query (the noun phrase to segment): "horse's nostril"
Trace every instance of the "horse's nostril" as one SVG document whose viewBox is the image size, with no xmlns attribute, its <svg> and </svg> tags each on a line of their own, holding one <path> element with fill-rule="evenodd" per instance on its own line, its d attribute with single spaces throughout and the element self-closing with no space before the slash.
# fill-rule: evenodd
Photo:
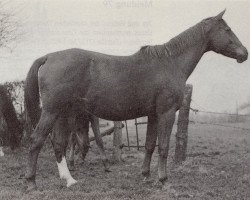
<svg viewBox="0 0 250 200">
<path fill-rule="evenodd" d="M 247 58 L 248 56 L 248 52 L 246 48 L 246 53 L 245 54 Z"/>
<path fill-rule="evenodd" d="M 237 48 L 236 52 L 237 56 L 237 62 L 240 63 L 241 63 L 247 60 L 248 58 L 248 53 L 247 49 L 243 46 L 238 48 Z"/>
<path fill-rule="evenodd" d="M 247 57 L 248 56 L 248 52 L 246 48 L 244 47 L 240 47 L 242 48 L 238 48 L 236 51 L 237 55 L 243 57 Z"/>
<path fill-rule="evenodd" d="M 244 55 L 246 61 L 248 57 L 248 52 L 246 48 L 244 46 Z"/>
<path fill-rule="evenodd" d="M 246 56 L 247 54 L 248 56 L 248 52 L 247 49 L 243 46 L 243 50 Z"/>
</svg>

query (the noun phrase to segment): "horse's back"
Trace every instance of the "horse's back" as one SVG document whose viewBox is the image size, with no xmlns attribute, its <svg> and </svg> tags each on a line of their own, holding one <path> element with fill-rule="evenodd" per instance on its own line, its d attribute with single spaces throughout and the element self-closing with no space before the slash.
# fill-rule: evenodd
<svg viewBox="0 0 250 200">
<path fill-rule="evenodd" d="M 130 62 L 134 58 L 131 56 L 116 56 L 104 54 L 97 52 L 73 48 L 75 49 L 69 49 L 61 51 L 51 53 L 47 55 L 47 60 L 44 65 L 40 67 L 39 72 L 39 81 L 40 86 L 47 84 L 46 88 L 50 87 L 54 88 L 56 84 L 57 85 L 63 82 L 69 84 L 74 82 L 76 84 L 78 80 L 80 82 L 84 81 L 84 76 L 90 73 L 89 68 L 94 66 L 94 70 L 101 72 L 105 68 L 106 71 L 115 71 L 119 70 L 124 63 Z"/>
<path fill-rule="evenodd" d="M 73 49 L 68 49 L 51 53 L 47 55 L 47 60 L 45 64 L 39 69 L 39 76 L 50 77 L 50 76 L 54 78 L 57 76 L 61 76 L 61 72 L 62 73 L 64 74 L 77 68 L 81 68 L 81 70 L 83 70 L 88 67 L 91 60 L 95 60 L 97 61 L 102 60 L 102 61 L 114 59 L 117 56 L 113 56 L 96 52 L 80 49 L 75 48 Z"/>
</svg>

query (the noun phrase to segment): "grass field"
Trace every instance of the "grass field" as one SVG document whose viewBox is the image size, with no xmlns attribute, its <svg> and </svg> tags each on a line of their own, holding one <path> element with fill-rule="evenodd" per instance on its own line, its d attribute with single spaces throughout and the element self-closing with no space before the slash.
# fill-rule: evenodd
<svg viewBox="0 0 250 200">
<path fill-rule="evenodd" d="M 124 162 L 119 164 L 111 163 L 111 173 L 105 173 L 100 159 L 96 145 L 94 141 L 84 163 L 79 160 L 76 161 L 76 171 L 72 172 L 72 176 L 78 180 L 78 183 L 71 188 L 66 188 L 66 183 L 59 179 L 58 172 L 53 151 L 49 142 L 43 149 L 39 157 L 37 175 L 37 182 L 38 190 L 27 194 L 24 189 L 24 180 L 23 175 L 25 171 L 26 161 L 27 149 L 23 148 L 13 153 L 9 149 L 5 149 L 5 156 L 0 158 L 0 200 L 10 200 L 14 199 L 21 200 L 50 200 L 57 199 L 61 200 L 96 199 L 182 199 L 195 199 L 199 200 L 214 199 L 220 199 L 245 200 L 250 199 L 250 131 L 209 125 L 194 124 L 190 124 L 189 128 L 188 155 L 187 160 L 180 166 L 174 165 L 173 160 L 174 153 L 176 125 L 172 134 L 171 147 L 168 163 L 169 181 L 170 189 L 165 191 L 161 190 L 161 186 L 157 180 L 157 150 L 154 154 L 151 166 L 151 176 L 148 181 L 142 182 L 143 178 L 140 174 L 143 157 L 143 148 L 139 151 L 132 149 L 124 148 Z M 112 153 L 112 136 L 107 136 L 104 140 L 108 155 L 111 157 Z M 140 138 L 140 144 L 144 144 L 146 125 L 139 126 Z M 136 144 L 135 130 L 135 126 L 129 126 L 130 139 L 132 144 Z M 235 126 L 250 128 L 250 122 L 243 124 L 232 124 Z M 126 145 L 125 128 L 124 130 L 124 142 Z"/>
</svg>

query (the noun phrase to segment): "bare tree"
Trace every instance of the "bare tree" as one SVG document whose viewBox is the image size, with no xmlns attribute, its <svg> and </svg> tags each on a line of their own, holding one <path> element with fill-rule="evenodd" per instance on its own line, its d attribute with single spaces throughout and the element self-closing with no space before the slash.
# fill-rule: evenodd
<svg viewBox="0 0 250 200">
<path fill-rule="evenodd" d="M 16 17 L 15 14 L 16 14 L 14 9 L 9 8 L 10 4 L 10 1 L 4 0 L 0 0 L 0 48 L 4 47 L 5 48 L 11 49 L 12 46 L 17 40 L 20 35 L 20 23 Z"/>
</svg>

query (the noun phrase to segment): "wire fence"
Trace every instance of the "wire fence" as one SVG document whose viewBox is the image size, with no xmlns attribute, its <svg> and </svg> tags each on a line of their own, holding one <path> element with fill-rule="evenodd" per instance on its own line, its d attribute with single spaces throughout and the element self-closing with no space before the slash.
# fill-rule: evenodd
<svg viewBox="0 0 250 200">
<path fill-rule="evenodd" d="M 244 130 L 249 130 L 250 132 L 250 128 L 246 128 L 235 126 L 231 126 L 223 124 L 216 123 L 204 122 L 196 122 L 198 121 L 194 122 L 198 124 L 211 125 L 220 126 L 224 127 L 237 129 Z"/>
<path fill-rule="evenodd" d="M 195 109 L 191 107 L 189 109 L 195 113 L 202 113 L 213 114 L 224 115 L 235 116 L 239 116 L 250 117 L 250 114 L 240 114 L 226 113 L 221 112 L 207 111 L 196 109 Z"/>
<path fill-rule="evenodd" d="M 128 130 L 127 121 L 125 121 L 126 128 L 127 144 L 126 146 L 124 143 L 122 147 L 135 148 L 139 149 L 146 146 L 144 146 L 139 144 L 139 131 L 138 126 L 147 124 L 147 121 L 139 122 L 138 121 L 136 118 L 134 124 L 135 125 L 136 139 L 136 145 L 131 145 L 130 143 Z M 194 113 L 195 114 L 202 113 L 212 115 L 223 115 L 241 117 L 250 117 L 250 114 L 244 114 L 232 113 L 220 112 L 210 111 L 202 110 L 191 107 L 190 107 L 186 109 L 188 109 Z M 228 125 L 229 123 L 217 123 L 213 122 L 201 121 L 191 121 L 195 124 L 207 125 L 218 126 L 229 128 L 237 129 L 246 131 L 250 131 L 250 128 L 241 127 L 232 125 Z M 233 124 L 234 123 L 230 123 L 231 124 Z M 193 99 L 192 101 L 194 102 Z M 196 102 L 195 104 L 197 104 Z"/>
<path fill-rule="evenodd" d="M 202 110 L 190 107 L 190 111 L 194 112 L 194 114 L 201 113 L 203 113 L 211 115 L 222 115 L 227 116 L 244 117 L 250 117 L 250 114 L 246 114 L 232 113 L 220 112 L 210 111 Z M 224 127 L 237 129 L 244 130 L 249 130 L 250 132 L 250 128 L 241 127 L 237 126 L 234 126 L 226 124 L 211 122 L 201 121 L 203 122 L 199 121 L 195 121 L 195 123 L 199 124 L 210 125 L 220 126 Z M 196 102 L 192 99 L 192 103 L 193 102 L 200 107 Z"/>
</svg>

